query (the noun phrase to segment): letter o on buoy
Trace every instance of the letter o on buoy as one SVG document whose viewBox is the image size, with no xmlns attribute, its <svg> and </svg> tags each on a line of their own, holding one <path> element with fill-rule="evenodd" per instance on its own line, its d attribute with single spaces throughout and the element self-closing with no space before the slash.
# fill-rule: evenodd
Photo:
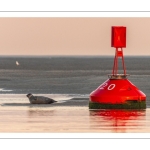
<svg viewBox="0 0 150 150">
<path fill-rule="evenodd" d="M 115 88 L 115 84 L 110 84 L 112 85 L 109 85 L 107 89 L 109 90 L 113 90 Z"/>
</svg>

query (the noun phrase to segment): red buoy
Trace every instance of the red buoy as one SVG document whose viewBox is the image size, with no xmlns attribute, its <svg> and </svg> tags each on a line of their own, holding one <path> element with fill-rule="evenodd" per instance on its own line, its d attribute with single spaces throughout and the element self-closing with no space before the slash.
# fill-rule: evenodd
<svg viewBox="0 0 150 150">
<path fill-rule="evenodd" d="M 127 77 L 124 60 L 122 47 L 126 47 L 126 27 L 112 27 L 112 36 L 111 45 L 116 48 L 115 58 L 114 59 L 114 63 L 113 67 L 112 74 L 108 75 L 109 79 L 107 80 L 102 84 L 95 90 L 90 94 L 89 108 L 92 109 L 104 109 L 108 108 L 109 110 L 110 108 L 117 109 L 115 108 L 121 109 L 125 108 L 126 109 L 145 109 L 146 107 L 146 95 L 141 91 L 133 84 L 127 79 Z M 118 58 L 121 57 L 124 74 L 118 74 Z"/>
</svg>

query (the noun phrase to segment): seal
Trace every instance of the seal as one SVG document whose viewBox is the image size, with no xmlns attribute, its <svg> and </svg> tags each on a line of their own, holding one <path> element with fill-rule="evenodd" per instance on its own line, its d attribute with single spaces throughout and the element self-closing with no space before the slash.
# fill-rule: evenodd
<svg viewBox="0 0 150 150">
<path fill-rule="evenodd" d="M 56 102 L 58 102 L 50 98 L 42 96 L 34 96 L 30 93 L 26 95 L 28 98 L 31 104 L 50 104 Z"/>
</svg>

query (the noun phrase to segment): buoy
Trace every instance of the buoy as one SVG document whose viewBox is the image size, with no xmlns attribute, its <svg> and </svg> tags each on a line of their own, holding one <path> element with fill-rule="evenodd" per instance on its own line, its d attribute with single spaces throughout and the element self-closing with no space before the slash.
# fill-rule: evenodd
<svg viewBox="0 0 150 150">
<path fill-rule="evenodd" d="M 124 60 L 123 51 L 122 47 L 126 47 L 126 27 L 120 26 L 113 26 L 112 29 L 112 33 L 111 46 L 116 48 L 116 52 L 115 55 L 113 68 L 112 72 L 113 73 L 108 75 L 108 79 L 95 90 L 90 94 L 89 108 L 92 109 L 145 109 L 146 107 L 146 95 L 141 91 L 132 83 L 127 79 L 128 75 L 126 72 Z M 118 74 L 118 58 L 122 58 L 122 64 L 124 73 L 122 74 Z"/>
</svg>

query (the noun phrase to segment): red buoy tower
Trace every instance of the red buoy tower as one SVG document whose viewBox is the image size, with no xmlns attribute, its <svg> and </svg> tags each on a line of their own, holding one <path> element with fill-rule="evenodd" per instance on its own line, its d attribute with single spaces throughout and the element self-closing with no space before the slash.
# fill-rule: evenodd
<svg viewBox="0 0 150 150">
<path fill-rule="evenodd" d="M 126 69 L 125 66 L 123 52 L 123 46 L 125 49 L 126 45 L 126 27 L 122 26 L 112 26 L 111 41 L 111 46 L 116 48 L 116 49 L 112 74 L 109 74 L 108 77 L 109 79 L 107 80 L 102 84 L 95 90 L 90 94 L 89 108 L 92 109 L 145 109 L 146 107 L 146 95 L 127 79 Z M 118 58 L 122 58 L 123 74 L 118 74 Z"/>
</svg>

